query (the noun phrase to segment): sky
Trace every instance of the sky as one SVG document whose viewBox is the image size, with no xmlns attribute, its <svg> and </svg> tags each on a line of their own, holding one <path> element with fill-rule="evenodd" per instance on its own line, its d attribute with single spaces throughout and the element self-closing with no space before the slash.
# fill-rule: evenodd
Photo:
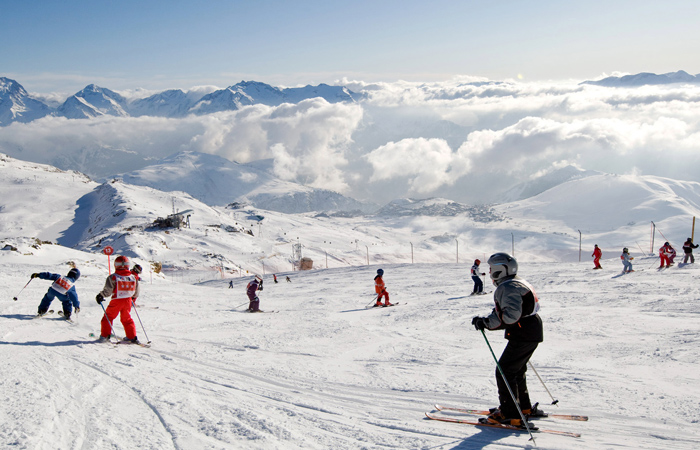
<svg viewBox="0 0 700 450">
<path fill-rule="evenodd" d="M 29 92 L 75 92 L 92 83 L 116 89 L 186 89 L 201 85 L 228 86 L 242 80 L 254 80 L 276 85 L 318 84 L 344 78 L 368 81 L 440 81 L 463 75 L 484 77 L 495 80 L 516 79 L 535 81 L 563 79 L 597 79 L 605 74 L 649 72 L 664 73 L 683 69 L 693 74 L 700 73 L 700 60 L 688 56 L 700 54 L 700 35 L 696 30 L 700 3 L 693 1 L 597 1 L 577 2 L 539 1 L 379 1 L 361 0 L 353 2 L 317 1 L 128 1 L 112 2 L 76 1 L 67 2 L 2 0 L 0 59 L 4 76 L 19 80 Z"/>
</svg>

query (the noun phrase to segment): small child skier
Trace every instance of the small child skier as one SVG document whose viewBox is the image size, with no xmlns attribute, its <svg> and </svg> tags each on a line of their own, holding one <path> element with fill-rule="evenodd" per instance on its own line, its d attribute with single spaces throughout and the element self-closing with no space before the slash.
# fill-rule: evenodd
<svg viewBox="0 0 700 450">
<path fill-rule="evenodd" d="M 663 246 L 659 248 L 659 250 L 660 264 L 659 269 L 664 268 L 664 263 L 666 268 L 670 267 L 671 263 L 669 258 L 670 252 L 667 248 L 671 245 L 667 242 L 665 242 Z"/>
<path fill-rule="evenodd" d="M 250 302 L 248 310 L 250 312 L 262 312 L 259 308 L 259 299 L 256 292 L 263 289 L 263 281 L 261 275 L 255 275 L 255 278 L 249 282 L 246 288 L 246 292 Z"/>
<path fill-rule="evenodd" d="M 634 272 L 631 261 L 635 257 L 631 257 L 628 251 L 628 248 L 624 247 L 621 255 L 621 259 L 624 267 L 623 268 L 623 272 L 626 273 Z"/>
<path fill-rule="evenodd" d="M 101 305 L 107 297 L 111 296 L 111 299 L 103 315 L 101 322 L 101 335 L 99 341 L 104 342 L 108 341 L 113 331 L 113 322 L 118 315 L 125 331 L 126 337 L 122 340 L 126 343 L 139 344 L 136 332 L 135 324 L 130 314 L 131 309 L 139 295 L 139 282 L 137 276 L 133 274 L 129 268 L 130 262 L 126 256 L 121 255 L 116 258 L 114 262 L 115 272 L 109 275 L 106 279 L 104 287 L 96 296 L 96 302 Z"/>
<path fill-rule="evenodd" d="M 594 251 L 592 255 L 594 259 L 594 265 L 595 265 L 594 269 L 602 269 L 602 267 L 600 264 L 600 260 L 602 256 L 602 250 L 597 246 L 599 245 L 595 244 Z"/>
<path fill-rule="evenodd" d="M 377 297 L 375 307 L 384 306 L 392 306 L 389 300 L 389 295 L 386 288 L 383 278 L 384 273 L 383 269 L 378 269 L 377 274 L 374 279 L 375 285 L 375 292 L 377 293 Z M 382 297 L 384 297 L 384 303 L 381 302 Z"/>
<path fill-rule="evenodd" d="M 483 294 L 483 283 L 480 277 L 486 274 L 479 272 L 479 266 L 481 261 L 477 258 L 471 268 L 471 277 L 474 282 L 474 286 L 473 291 L 471 295 L 479 294 Z"/>
<path fill-rule="evenodd" d="M 63 308 L 63 317 L 69 321 L 74 307 L 77 314 L 80 310 L 80 304 L 74 284 L 80 278 L 80 271 L 76 268 L 72 268 L 65 277 L 61 275 L 48 272 L 32 273 L 31 278 L 37 278 L 54 281 L 42 299 L 38 308 L 38 315 L 42 316 L 46 314 L 52 301 L 57 298 L 62 302 Z"/>
</svg>

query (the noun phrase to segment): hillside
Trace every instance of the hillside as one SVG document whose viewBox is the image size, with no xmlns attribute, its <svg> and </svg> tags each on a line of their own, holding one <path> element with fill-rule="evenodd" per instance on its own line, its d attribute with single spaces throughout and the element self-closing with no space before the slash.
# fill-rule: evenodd
<svg viewBox="0 0 700 450">
<path fill-rule="evenodd" d="M 69 247 L 97 253 L 110 244 L 119 253 L 162 264 L 166 271 L 179 274 L 191 272 L 193 277 L 209 279 L 221 276 L 221 271 L 230 274 L 291 270 L 295 245 L 300 243 L 303 255 L 314 260 L 316 268 L 340 268 L 366 264 L 462 262 L 485 257 L 495 249 L 507 250 L 531 261 L 578 261 L 580 239 L 584 261 L 595 243 L 607 254 L 619 252 L 625 246 L 645 253 L 652 251 L 650 231 L 652 220 L 656 225 L 656 242 L 668 240 L 678 248 L 691 233 L 692 217 L 700 214 L 700 184 L 647 176 L 620 176 L 601 174 L 565 182 L 529 199 L 499 205 L 468 207 L 443 199 L 396 201 L 376 215 L 287 214 L 243 204 L 211 206 L 181 191 L 166 191 L 115 180 L 99 185 L 80 175 L 5 157 L 0 176 L 0 190 L 13 193 L 0 202 L 5 219 L 0 226 L 3 238 L 25 237 L 51 241 Z M 176 211 L 189 217 L 189 227 L 161 228 L 153 226 L 158 218 L 165 218 Z M 264 182 L 257 188 L 252 182 L 247 188 L 259 194 L 267 188 Z M 172 180 L 183 165 L 174 165 L 171 172 L 163 168 Z"/>
</svg>

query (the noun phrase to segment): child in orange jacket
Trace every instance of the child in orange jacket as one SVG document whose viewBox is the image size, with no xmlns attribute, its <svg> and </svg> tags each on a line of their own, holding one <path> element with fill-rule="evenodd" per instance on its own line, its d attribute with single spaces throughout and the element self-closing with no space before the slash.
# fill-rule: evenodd
<svg viewBox="0 0 700 450">
<path fill-rule="evenodd" d="M 389 295 L 387 291 L 386 292 L 386 287 L 382 277 L 384 272 L 383 269 L 378 269 L 377 274 L 374 279 L 375 283 L 375 291 L 377 294 L 377 298 L 376 302 L 375 307 L 382 306 L 392 306 L 389 300 Z M 382 297 L 384 297 L 384 305 L 381 301 Z"/>
</svg>

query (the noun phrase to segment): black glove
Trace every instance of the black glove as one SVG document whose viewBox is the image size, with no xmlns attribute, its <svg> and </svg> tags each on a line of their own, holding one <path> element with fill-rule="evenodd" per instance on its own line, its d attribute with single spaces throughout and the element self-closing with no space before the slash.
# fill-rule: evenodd
<svg viewBox="0 0 700 450">
<path fill-rule="evenodd" d="M 34 273 L 31 275 L 31 279 L 37 278 L 41 275 L 38 273 Z"/>
<path fill-rule="evenodd" d="M 96 296 L 96 301 L 99 305 L 100 304 L 105 300 L 102 294 L 100 293 L 99 292 Z"/>
<path fill-rule="evenodd" d="M 476 330 L 483 331 L 486 327 L 486 323 L 484 318 L 480 317 L 474 317 L 472 321 L 472 325 L 474 326 Z"/>
</svg>

